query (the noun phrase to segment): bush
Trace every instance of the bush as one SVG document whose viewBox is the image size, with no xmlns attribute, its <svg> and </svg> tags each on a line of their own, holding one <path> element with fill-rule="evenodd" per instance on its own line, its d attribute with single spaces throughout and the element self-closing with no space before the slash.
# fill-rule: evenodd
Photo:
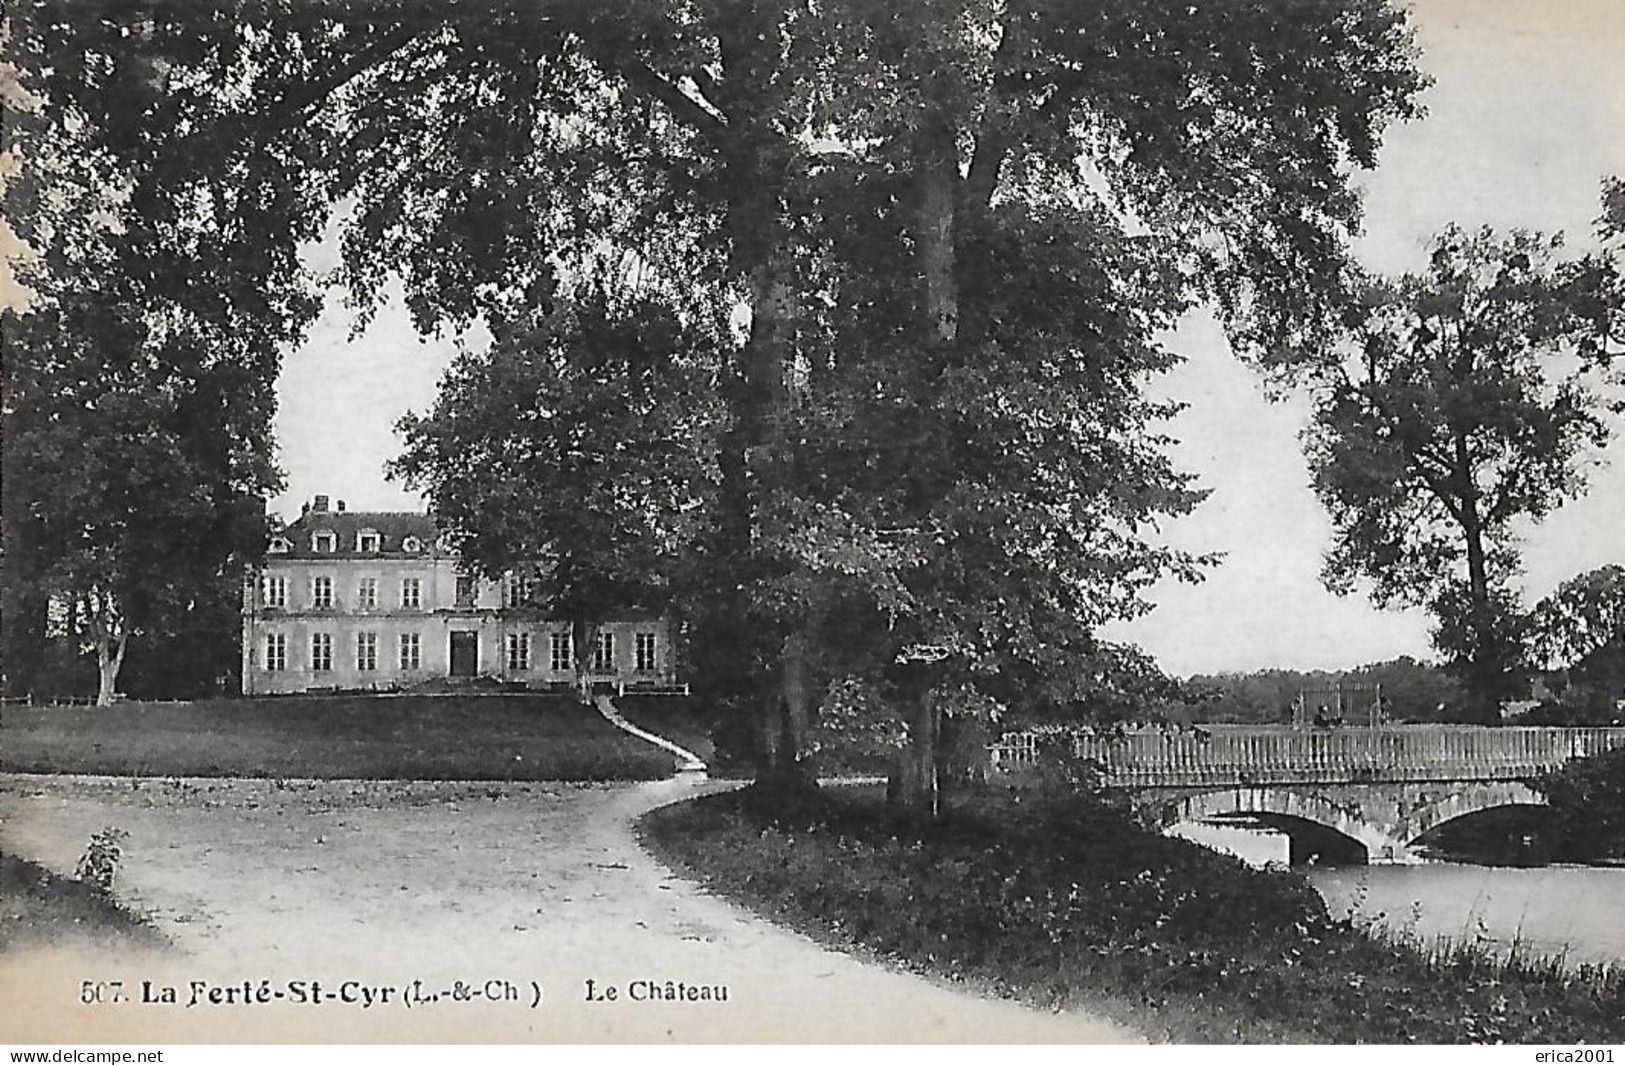
<svg viewBox="0 0 1625 1065">
<path fill-rule="evenodd" d="M 1589 861 L 1605 858 L 1625 857 L 1625 747 L 1568 762 L 1563 767 L 1539 777 L 1532 786 L 1545 797 L 1557 818 L 1561 851 L 1568 857 Z"/>
</svg>

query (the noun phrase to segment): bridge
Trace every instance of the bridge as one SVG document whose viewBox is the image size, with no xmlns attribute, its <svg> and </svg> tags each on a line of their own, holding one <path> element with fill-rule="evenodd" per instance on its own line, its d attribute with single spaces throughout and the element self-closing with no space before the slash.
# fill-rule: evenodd
<svg viewBox="0 0 1625 1065">
<path fill-rule="evenodd" d="M 1412 862 L 1417 838 L 1451 820 L 1497 808 L 1546 805 L 1528 781 L 1575 758 L 1625 746 L 1625 728 L 1569 728 L 1426 725 L 1333 728 L 1205 725 L 1177 731 L 1143 727 L 1120 734 L 1081 734 L 1073 738 L 1075 754 L 1099 765 L 1106 787 L 1131 790 L 1136 804 L 1165 826 L 1245 820 L 1290 830 L 1310 824 L 1335 831 L 1363 848 L 1367 862 Z M 1038 733 L 1009 733 L 989 750 L 995 772 L 1019 771 L 1037 764 L 1043 741 Z"/>
</svg>

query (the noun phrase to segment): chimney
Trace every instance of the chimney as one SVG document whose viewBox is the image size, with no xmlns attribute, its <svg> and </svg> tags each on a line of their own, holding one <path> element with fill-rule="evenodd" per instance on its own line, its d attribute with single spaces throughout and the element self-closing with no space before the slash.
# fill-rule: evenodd
<svg viewBox="0 0 1625 1065">
<path fill-rule="evenodd" d="M 307 501 L 301 504 L 301 516 L 308 515 L 311 508 L 309 501 Z"/>
<path fill-rule="evenodd" d="M 312 510 L 319 512 L 327 512 L 329 505 L 329 497 L 324 494 L 314 495 Z"/>
<path fill-rule="evenodd" d="M 342 499 L 337 501 L 337 511 L 343 513 L 346 509 L 346 503 Z"/>
</svg>

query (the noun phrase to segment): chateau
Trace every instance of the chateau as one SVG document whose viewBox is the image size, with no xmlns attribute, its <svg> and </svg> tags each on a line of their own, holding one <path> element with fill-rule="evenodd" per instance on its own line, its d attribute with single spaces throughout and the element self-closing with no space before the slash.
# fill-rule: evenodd
<svg viewBox="0 0 1625 1065">
<path fill-rule="evenodd" d="M 429 515 L 409 512 L 355 512 L 318 494 L 298 519 L 272 537 L 264 563 L 244 584 L 242 693 L 249 695 L 331 689 L 398 689 L 445 677 L 488 678 L 530 688 L 564 687 L 576 681 L 575 655 L 569 622 L 550 618 L 530 605 L 538 582 L 532 576 L 515 572 L 496 582 L 478 580 L 464 573 Z M 630 687 L 671 687 L 676 677 L 667 619 L 652 616 L 611 621 L 600 626 L 588 660 L 591 681 Z"/>
</svg>

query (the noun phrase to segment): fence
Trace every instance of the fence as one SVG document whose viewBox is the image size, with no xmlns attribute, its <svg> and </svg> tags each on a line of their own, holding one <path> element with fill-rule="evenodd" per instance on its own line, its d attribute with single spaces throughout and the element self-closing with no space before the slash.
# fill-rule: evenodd
<svg viewBox="0 0 1625 1065">
<path fill-rule="evenodd" d="M 1261 726 L 1214 726 L 1176 732 L 1144 728 L 1117 735 L 1079 734 L 1072 739 L 1076 755 L 1102 765 L 1109 786 L 1142 787 L 1327 782 L 1525 779 L 1575 758 L 1625 746 L 1625 728 L 1571 728 L 1404 725 L 1370 728 L 1309 729 Z M 994 771 L 1017 770 L 1037 764 L 1042 740 L 1036 733 L 1011 733 L 989 749 Z"/>
</svg>

